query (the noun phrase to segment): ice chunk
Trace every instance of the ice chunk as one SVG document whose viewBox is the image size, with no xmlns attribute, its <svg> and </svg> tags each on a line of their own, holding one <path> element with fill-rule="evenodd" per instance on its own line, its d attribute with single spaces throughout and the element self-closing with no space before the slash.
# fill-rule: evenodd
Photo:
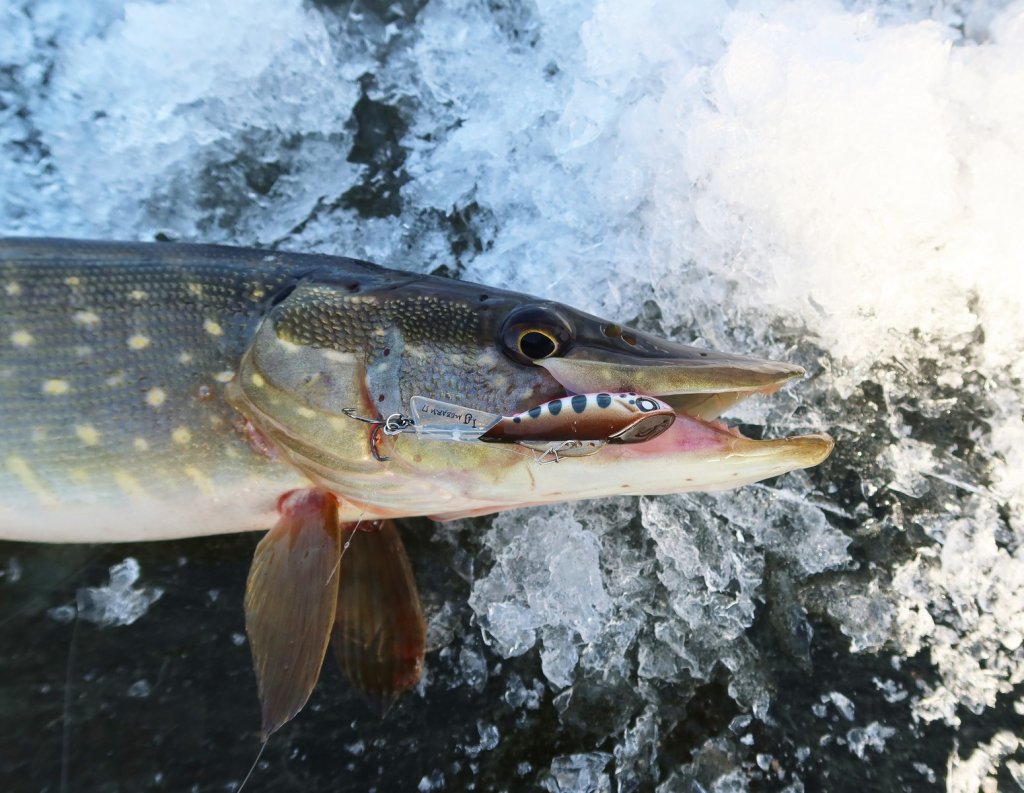
<svg viewBox="0 0 1024 793">
<path fill-rule="evenodd" d="M 891 680 L 882 680 L 874 676 L 873 681 L 878 689 L 882 692 L 887 702 L 892 703 L 900 702 L 906 699 L 908 695 L 908 691 Z"/>
<path fill-rule="evenodd" d="M 544 787 L 550 793 L 612 793 L 611 779 L 605 770 L 613 756 L 602 752 L 593 752 L 586 754 L 575 754 L 555 758 L 551 764 L 549 777 L 544 780 Z"/>
<path fill-rule="evenodd" d="M 513 673 L 508 679 L 508 688 L 504 696 L 506 703 L 513 708 L 524 708 L 528 710 L 535 710 L 539 708 L 544 689 L 541 681 L 534 681 L 534 685 L 528 688 L 519 676 Z"/>
<path fill-rule="evenodd" d="M 541 632 L 543 646 L 541 650 L 541 664 L 543 672 L 550 682 L 559 687 L 564 687 L 572 684 L 573 672 L 579 659 L 574 637 L 565 626 L 545 626 Z"/>
<path fill-rule="evenodd" d="M 74 606 L 68 605 L 64 605 L 49 609 L 47 613 L 49 617 L 59 623 L 66 624 L 70 623 L 76 618 L 76 610 Z"/>
<path fill-rule="evenodd" d="M 671 605 L 676 614 L 692 629 L 706 623 L 716 625 L 719 640 L 736 639 L 752 622 L 754 608 L 753 595 L 761 581 L 764 563 L 762 554 L 752 545 L 734 541 L 724 520 L 713 513 L 708 500 L 686 496 L 642 501 L 643 520 L 655 542 L 662 568 L 658 576 L 672 594 Z"/>
<path fill-rule="evenodd" d="M 138 698 L 147 698 L 151 693 L 152 687 L 148 681 L 144 679 L 140 679 L 133 683 L 129 688 L 127 693 L 129 697 Z"/>
<path fill-rule="evenodd" d="M 1024 630 L 1024 552 L 1019 545 L 1012 552 L 996 544 L 995 533 L 998 519 L 994 505 L 974 497 L 967 502 L 969 512 L 963 518 L 947 517 L 935 521 L 946 539 L 938 556 L 923 548 L 915 559 L 899 567 L 892 585 L 903 597 L 896 614 L 897 631 L 910 654 L 927 644 L 943 683 L 915 703 L 915 712 L 927 720 L 942 718 L 951 723 L 958 723 L 955 707 L 959 702 L 975 712 L 992 706 L 999 694 L 1009 692 L 1016 681 L 1024 680 L 1024 669 L 1016 656 Z"/>
<path fill-rule="evenodd" d="M 498 652 L 508 657 L 525 652 L 539 636 L 543 642 L 542 656 L 545 673 L 557 686 L 568 685 L 578 660 L 576 641 L 588 642 L 598 637 L 606 622 L 612 604 L 603 585 L 597 539 L 574 519 L 568 506 L 498 516 L 484 540 L 496 551 L 495 564 L 487 575 L 475 583 L 470 602 L 480 617 L 482 625 Z"/>
<path fill-rule="evenodd" d="M 15 584 L 19 582 L 23 573 L 23 569 L 21 564 L 16 556 L 11 556 L 7 561 L 4 569 L 0 569 L 0 579 L 2 579 L 8 584 Z"/>
<path fill-rule="evenodd" d="M 107 586 L 79 589 L 77 617 L 97 624 L 102 627 L 130 625 L 146 614 L 150 606 L 164 594 L 160 587 L 146 587 L 136 586 L 141 572 L 137 560 L 129 556 L 122 562 L 110 567 L 110 581 Z"/>
<path fill-rule="evenodd" d="M 739 768 L 735 751 L 724 738 L 713 738 L 708 740 L 694 752 L 694 758 L 692 762 L 677 768 L 657 789 L 659 793 L 670 793 L 677 790 L 699 790 L 717 793 L 745 793 L 749 788 L 748 774 Z"/>
<path fill-rule="evenodd" d="M 496 726 L 482 721 L 477 721 L 477 728 L 480 740 L 478 744 L 463 747 L 463 751 L 470 757 L 475 757 L 482 752 L 490 751 L 499 745 L 500 734 Z"/>
<path fill-rule="evenodd" d="M 850 729 L 846 734 L 846 739 L 850 750 L 860 758 L 865 759 L 868 748 L 880 753 L 884 751 L 886 741 L 898 732 L 893 728 L 883 725 L 875 721 L 862 728 L 858 727 Z"/>
<path fill-rule="evenodd" d="M 436 770 L 431 773 L 422 777 L 417 786 L 417 790 L 421 793 L 429 793 L 430 791 L 443 790 L 446 786 L 446 780 L 444 775 L 440 770 Z"/>
<path fill-rule="evenodd" d="M 946 782 L 947 790 L 951 793 L 972 793 L 979 790 L 996 790 L 995 774 L 1004 758 L 1016 752 L 1021 744 L 1020 739 L 1010 731 L 1003 730 L 996 733 L 990 741 L 978 745 L 967 758 L 961 758 L 955 748 L 949 759 L 948 774 Z"/>
<path fill-rule="evenodd" d="M 487 660 L 481 649 L 468 641 L 462 648 L 459 655 L 459 665 L 464 682 L 477 690 L 481 690 L 487 682 L 488 677 Z"/>
</svg>

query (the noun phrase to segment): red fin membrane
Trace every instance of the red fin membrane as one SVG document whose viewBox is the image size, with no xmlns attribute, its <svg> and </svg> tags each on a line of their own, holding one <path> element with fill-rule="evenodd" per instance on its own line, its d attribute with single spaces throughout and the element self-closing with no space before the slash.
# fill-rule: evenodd
<svg viewBox="0 0 1024 793">
<path fill-rule="evenodd" d="M 353 685 L 383 705 L 390 705 L 397 696 L 418 682 L 422 669 L 425 650 L 425 624 L 410 564 L 401 539 L 392 521 L 382 521 L 379 530 L 355 531 L 346 526 L 345 537 L 351 541 L 342 558 L 335 624 L 332 636 L 333 651 L 344 673 Z"/>
<path fill-rule="evenodd" d="M 279 502 L 280 519 L 257 546 L 247 583 L 245 602 L 246 628 L 253 657 L 262 711 L 261 737 L 263 741 L 297 714 L 306 703 L 318 678 L 331 633 L 338 597 L 338 574 L 341 544 L 337 501 L 332 494 L 317 488 L 288 492 Z"/>
</svg>

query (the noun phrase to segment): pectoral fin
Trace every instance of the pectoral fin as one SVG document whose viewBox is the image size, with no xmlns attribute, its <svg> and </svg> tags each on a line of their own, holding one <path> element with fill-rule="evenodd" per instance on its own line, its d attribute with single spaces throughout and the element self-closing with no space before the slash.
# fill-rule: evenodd
<svg viewBox="0 0 1024 793">
<path fill-rule="evenodd" d="M 425 650 L 425 624 L 411 567 L 401 539 L 392 521 L 382 521 L 379 530 L 346 532 L 346 538 L 352 541 L 342 557 L 335 626 L 332 637 L 333 651 L 344 673 L 353 685 L 374 699 L 388 705 L 399 694 L 417 683 L 421 674 Z"/>
<path fill-rule="evenodd" d="M 262 711 L 261 737 L 263 741 L 297 714 L 307 701 L 318 678 L 331 633 L 338 597 L 338 569 L 341 547 L 337 500 L 325 490 L 309 489 L 292 492 L 283 497 L 279 505 L 280 519 L 257 546 L 248 579 L 245 600 L 246 628 L 253 657 Z"/>
</svg>

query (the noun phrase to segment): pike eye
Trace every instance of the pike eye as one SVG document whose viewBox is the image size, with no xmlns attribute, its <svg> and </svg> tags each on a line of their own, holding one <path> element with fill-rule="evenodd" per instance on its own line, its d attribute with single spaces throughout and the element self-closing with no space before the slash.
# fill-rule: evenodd
<svg viewBox="0 0 1024 793">
<path fill-rule="evenodd" d="M 524 356 L 532 360 L 546 358 L 555 352 L 558 346 L 557 340 L 550 335 L 540 330 L 529 330 L 520 334 L 518 342 L 518 349 Z"/>
<path fill-rule="evenodd" d="M 542 359 L 563 354 L 572 345 L 573 337 L 570 325 L 560 313 L 551 308 L 539 306 L 521 306 L 510 313 L 501 328 L 501 341 L 505 354 L 522 363 L 529 364 Z"/>
</svg>

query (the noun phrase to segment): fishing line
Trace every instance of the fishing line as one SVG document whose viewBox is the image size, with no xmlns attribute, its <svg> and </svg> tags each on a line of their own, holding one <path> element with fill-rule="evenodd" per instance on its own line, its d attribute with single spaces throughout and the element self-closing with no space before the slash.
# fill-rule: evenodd
<svg viewBox="0 0 1024 793">
<path fill-rule="evenodd" d="M 365 514 L 365 509 L 359 516 L 356 523 L 349 532 L 349 536 L 343 545 L 336 564 L 332 569 L 325 583 L 325 587 L 339 571 L 343 557 L 350 546 L 357 532 Z"/>
<path fill-rule="evenodd" d="M 69 649 L 64 690 L 64 700 L 62 734 L 60 787 L 61 793 L 67 793 L 68 787 L 70 766 L 71 730 L 71 709 L 73 670 L 76 656 L 77 638 L 79 631 L 81 605 L 80 591 L 76 591 L 75 612 Z"/>
<path fill-rule="evenodd" d="M 262 743 L 257 755 L 244 779 L 235 790 L 235 793 L 240 793 L 254 772 L 269 741 L 269 736 L 268 739 Z"/>
</svg>

